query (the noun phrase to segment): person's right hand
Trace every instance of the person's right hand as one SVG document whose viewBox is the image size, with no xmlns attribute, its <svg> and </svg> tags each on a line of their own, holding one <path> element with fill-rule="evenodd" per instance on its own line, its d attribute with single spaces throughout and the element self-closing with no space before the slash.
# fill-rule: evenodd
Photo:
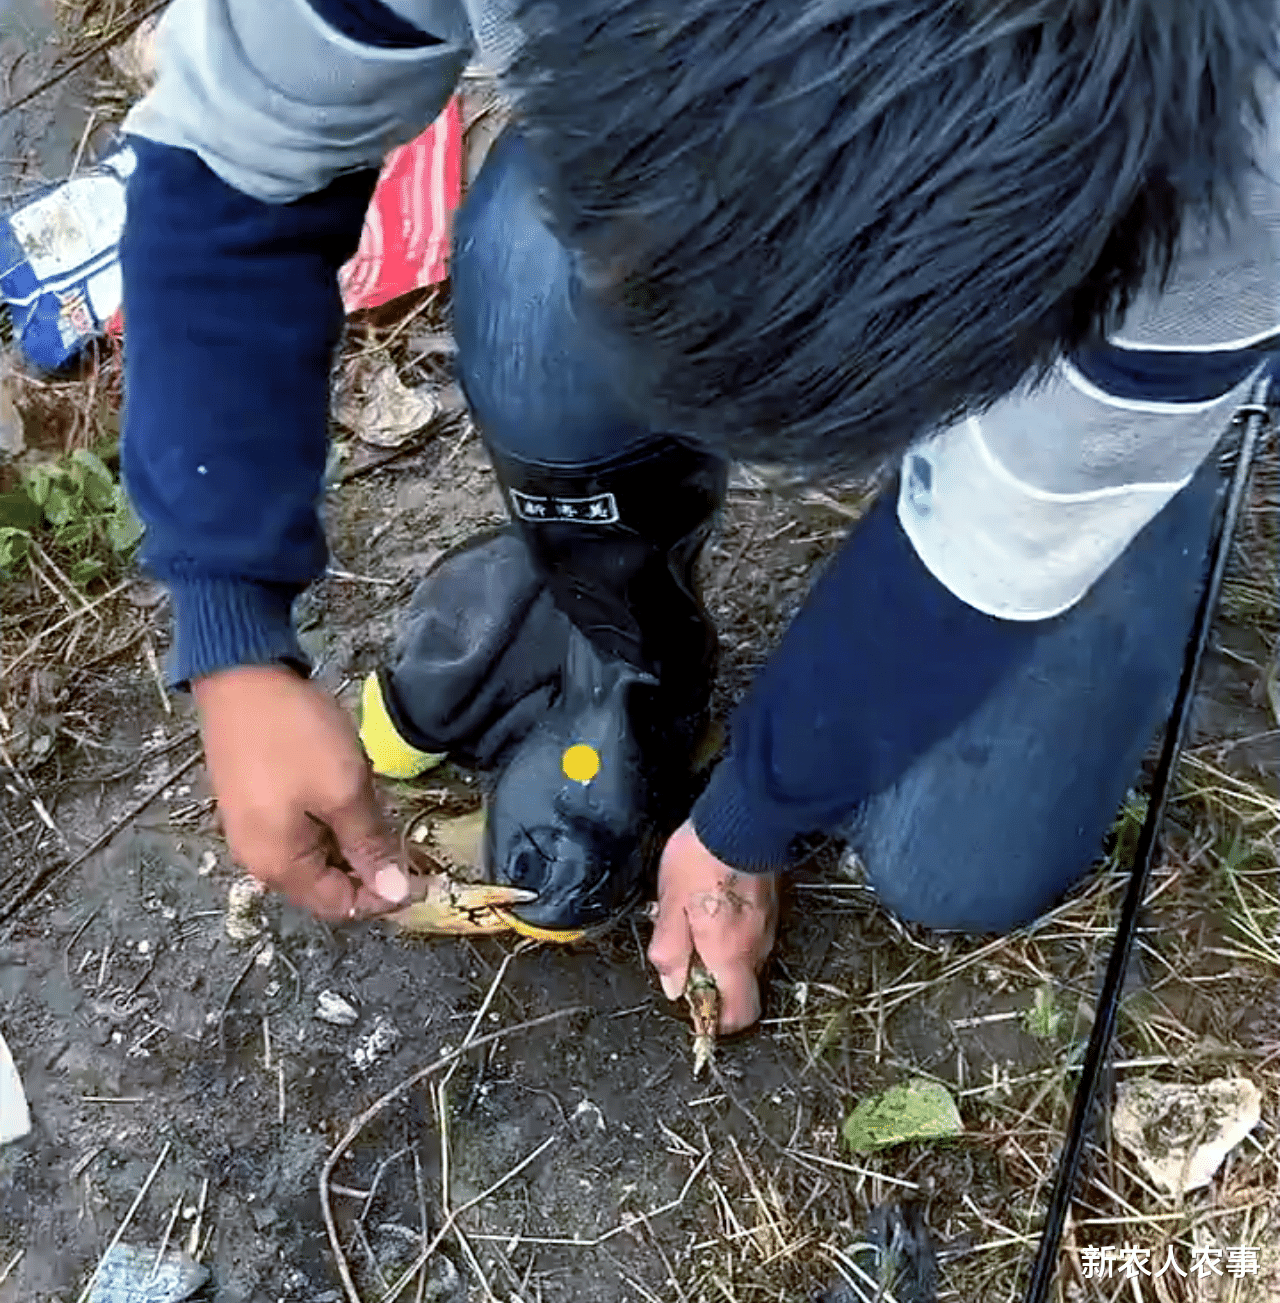
<svg viewBox="0 0 1280 1303">
<path fill-rule="evenodd" d="M 256 878 L 323 920 L 340 921 L 384 913 L 406 902 L 410 883 L 398 863 L 398 848 L 377 806 L 370 771 L 351 721 L 332 696 L 282 665 L 234 667 L 195 681 L 192 686 L 201 717 L 207 764 L 232 856 Z M 327 851 L 326 827 L 350 873 L 332 863 Z"/>
<path fill-rule="evenodd" d="M 746 874 L 717 859 L 702 843 L 689 820 L 670 837 L 660 861 L 657 900 L 653 911 L 654 929 L 647 956 L 658 971 L 663 991 L 670 1000 L 682 997 L 695 950 L 719 991 L 719 1030 L 723 1035 L 739 1031 L 760 1019 L 761 1009 L 758 977 L 774 945 L 778 913 L 778 874 Z"/>
</svg>

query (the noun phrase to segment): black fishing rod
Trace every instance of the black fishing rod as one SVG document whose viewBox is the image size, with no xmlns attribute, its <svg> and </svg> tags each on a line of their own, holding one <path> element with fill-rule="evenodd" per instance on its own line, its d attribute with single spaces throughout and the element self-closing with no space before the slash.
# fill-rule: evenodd
<svg viewBox="0 0 1280 1303">
<path fill-rule="evenodd" d="M 1120 998 L 1171 783 L 1179 760 L 1237 523 L 1242 507 L 1257 446 L 1268 417 L 1269 375 L 1263 376 L 1254 387 L 1249 403 L 1235 413 L 1245 421 L 1229 496 L 1212 543 L 1208 576 L 1190 633 L 1178 688 L 1166 727 L 1157 767 L 1152 782 L 1147 813 L 1135 848 L 1133 866 L 1072 1109 L 1070 1121 L 1024 1303 L 1045 1303 L 1055 1276 L 1066 1216 L 1072 1199 L 1084 1147 L 1087 1126 L 1113 1036 Z"/>
</svg>

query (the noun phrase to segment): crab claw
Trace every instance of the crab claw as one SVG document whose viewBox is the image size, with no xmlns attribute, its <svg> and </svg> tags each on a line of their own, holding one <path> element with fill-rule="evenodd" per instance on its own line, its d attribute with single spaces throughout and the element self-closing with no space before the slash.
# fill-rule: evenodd
<svg viewBox="0 0 1280 1303">
<path fill-rule="evenodd" d="M 494 909 L 531 900 L 536 894 L 519 889 L 459 882 L 442 873 L 411 877 L 411 890 L 415 898 L 410 904 L 388 916 L 389 921 L 408 931 L 449 935 L 473 935 L 508 931 L 509 925 Z"/>
<path fill-rule="evenodd" d="M 693 1074 L 695 1079 L 714 1058 L 719 1012 L 719 993 L 715 980 L 696 956 L 691 963 L 684 995 L 690 1010 L 693 1029 Z"/>
<path fill-rule="evenodd" d="M 402 930 L 420 933 L 469 936 L 502 932 L 510 927 L 497 910 L 537 898 L 535 893 L 518 888 L 462 881 L 454 878 L 418 847 L 410 847 L 410 883 L 411 903 L 386 917 Z"/>
</svg>

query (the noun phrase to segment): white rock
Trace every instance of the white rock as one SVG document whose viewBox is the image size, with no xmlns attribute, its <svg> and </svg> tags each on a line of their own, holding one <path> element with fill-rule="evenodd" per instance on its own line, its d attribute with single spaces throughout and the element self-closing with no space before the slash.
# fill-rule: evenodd
<svg viewBox="0 0 1280 1303">
<path fill-rule="evenodd" d="M 1176 1196 L 1207 1185 L 1229 1152 L 1261 1121 L 1260 1095 L 1255 1083 L 1245 1078 L 1220 1078 L 1201 1085 L 1166 1084 L 1144 1079 L 1127 1081 L 1118 1085 L 1112 1123 L 1116 1139 L 1130 1151 L 1153 1181 Z"/>
<path fill-rule="evenodd" d="M 3 1036 L 0 1034 L 0 1146 L 25 1136 L 31 1129 L 29 1110 L 19 1075 Z"/>
<path fill-rule="evenodd" d="M 318 1019 L 337 1026 L 352 1026 L 359 1020 L 359 1013 L 350 1003 L 337 993 L 331 990 L 324 990 L 318 995 L 315 1015 Z"/>
<path fill-rule="evenodd" d="M 593 1122 L 596 1129 L 603 1132 L 607 1129 L 602 1109 L 594 1102 L 587 1098 L 583 1098 L 578 1104 L 572 1116 L 575 1121 L 580 1118 L 586 1118 Z"/>
<path fill-rule="evenodd" d="M 361 1040 L 351 1053 L 351 1059 L 358 1069 L 366 1071 L 392 1051 L 401 1038 L 401 1033 L 388 1018 L 380 1016 L 371 1029 Z"/>
<path fill-rule="evenodd" d="M 265 925 L 262 915 L 262 896 L 264 889 L 255 879 L 241 879 L 231 885 L 228 894 L 227 912 L 225 918 L 225 929 L 228 936 L 234 941 L 243 943 L 255 939 L 263 930 Z"/>
</svg>

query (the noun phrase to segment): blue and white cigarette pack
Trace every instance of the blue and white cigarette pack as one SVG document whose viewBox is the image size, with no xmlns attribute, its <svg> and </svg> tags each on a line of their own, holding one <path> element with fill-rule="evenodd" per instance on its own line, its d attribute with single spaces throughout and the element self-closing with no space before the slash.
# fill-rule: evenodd
<svg viewBox="0 0 1280 1303">
<path fill-rule="evenodd" d="M 10 307 L 15 338 L 25 356 L 38 367 L 54 371 L 74 357 L 91 337 L 99 336 L 122 303 L 122 286 L 118 247 L 124 224 L 126 182 L 136 163 L 133 151 L 124 146 L 103 159 L 98 165 L 49 190 L 0 220 L 0 291 Z"/>
</svg>

